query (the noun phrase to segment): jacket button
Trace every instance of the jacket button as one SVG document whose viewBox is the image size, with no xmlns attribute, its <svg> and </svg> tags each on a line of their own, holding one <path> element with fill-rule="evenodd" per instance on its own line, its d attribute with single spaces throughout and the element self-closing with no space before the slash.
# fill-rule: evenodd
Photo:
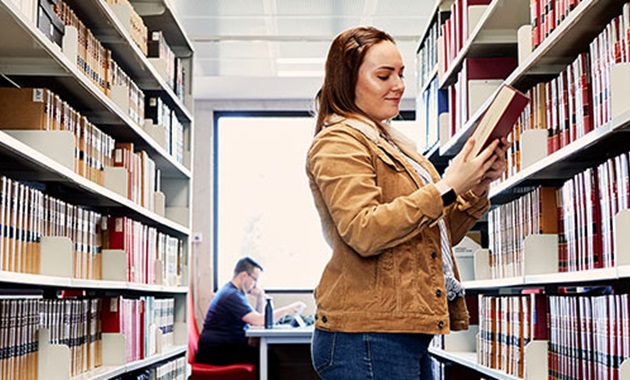
<svg viewBox="0 0 630 380">
<path fill-rule="evenodd" d="M 441 297 L 442 293 L 440 289 L 437 289 L 435 293 L 436 297 Z"/>
<path fill-rule="evenodd" d="M 437 257 L 437 254 L 434 250 L 431 254 L 431 258 L 434 259 L 438 258 Z"/>
<path fill-rule="evenodd" d="M 444 326 L 444 322 L 443 321 L 439 321 L 438 324 L 438 326 L 441 330 Z"/>
<path fill-rule="evenodd" d="M 323 323 L 327 323 L 327 319 L 326 316 L 323 316 L 321 319 Z"/>
</svg>

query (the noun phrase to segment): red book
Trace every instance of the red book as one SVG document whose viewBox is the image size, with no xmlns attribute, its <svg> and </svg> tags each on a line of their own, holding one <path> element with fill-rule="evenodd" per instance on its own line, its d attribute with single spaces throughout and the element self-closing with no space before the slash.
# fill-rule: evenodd
<svg viewBox="0 0 630 380">
<path fill-rule="evenodd" d="M 124 313 L 122 309 L 123 305 L 122 296 L 118 296 L 116 297 L 109 297 L 103 298 L 103 303 L 101 315 L 101 324 L 103 333 L 123 333 L 123 317 Z"/>
<path fill-rule="evenodd" d="M 108 249 L 117 250 L 124 250 L 126 251 L 128 247 L 128 243 L 125 238 L 127 234 L 126 231 L 127 224 L 126 217 L 110 217 L 108 225 L 109 235 L 109 239 L 107 247 Z"/>
<path fill-rule="evenodd" d="M 513 128 L 520 115 L 530 100 L 528 96 L 509 85 L 504 83 L 500 87 L 495 96 L 487 107 L 474 129 L 471 137 L 475 139 L 475 144 L 471 153 L 473 157 L 478 155 L 481 151 L 495 140 L 507 136 Z"/>
</svg>

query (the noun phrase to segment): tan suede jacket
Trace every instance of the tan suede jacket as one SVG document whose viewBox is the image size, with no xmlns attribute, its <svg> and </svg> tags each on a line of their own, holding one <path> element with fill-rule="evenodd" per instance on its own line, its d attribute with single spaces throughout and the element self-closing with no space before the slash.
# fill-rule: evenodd
<svg viewBox="0 0 630 380">
<path fill-rule="evenodd" d="M 460 296 L 452 302 L 447 301 L 444 281 L 438 220 L 445 217 L 453 245 L 457 244 L 489 207 L 488 199 L 476 197 L 472 192 L 459 197 L 454 204 L 445 208 L 438 190 L 433 184 L 425 184 L 405 157 L 381 137 L 375 126 L 367 122 L 335 116 L 315 138 L 308 152 L 307 171 L 315 203 L 321 218 L 324 234 L 333 252 L 314 293 L 317 304 L 316 327 L 323 330 L 349 332 L 399 332 L 440 334 L 468 328 L 469 318 L 464 300 Z M 417 152 L 413 143 L 392 128 L 389 137 L 403 152 L 426 168 L 437 182 L 440 178 L 432 164 Z"/>
</svg>

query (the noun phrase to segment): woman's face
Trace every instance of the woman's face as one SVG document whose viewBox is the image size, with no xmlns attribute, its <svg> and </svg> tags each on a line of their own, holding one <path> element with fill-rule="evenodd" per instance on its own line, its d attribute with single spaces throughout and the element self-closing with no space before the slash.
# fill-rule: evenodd
<svg viewBox="0 0 630 380">
<path fill-rule="evenodd" d="M 389 41 L 383 41 L 374 45 L 368 50 L 360 67 L 355 92 L 355 104 L 363 111 L 373 119 L 380 121 L 395 117 L 399 112 L 399 105 L 405 89 L 403 78 L 404 67 L 401 55 L 396 45 Z"/>
</svg>

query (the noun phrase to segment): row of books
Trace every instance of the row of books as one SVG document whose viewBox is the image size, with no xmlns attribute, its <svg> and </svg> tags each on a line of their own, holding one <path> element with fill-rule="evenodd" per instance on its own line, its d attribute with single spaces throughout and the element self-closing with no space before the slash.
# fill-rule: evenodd
<svg viewBox="0 0 630 380">
<path fill-rule="evenodd" d="M 49 333 L 49 344 L 66 345 L 70 350 L 70 372 L 72 377 L 94 369 L 102 365 L 102 315 L 101 299 L 96 298 L 90 299 L 45 299 L 23 300 L 4 300 L 5 303 L 28 305 L 36 310 L 35 329 L 46 328 Z M 18 312 L 14 314 L 15 319 L 19 320 L 22 314 Z"/>
<path fill-rule="evenodd" d="M 168 286 L 178 286 L 183 285 L 184 272 L 184 248 L 183 241 L 158 231 L 155 227 L 150 227 L 126 217 L 110 217 L 107 223 L 107 228 L 104 232 L 103 248 L 121 250 L 125 252 L 127 261 L 126 265 L 127 281 L 136 283 L 153 284 L 160 284 Z"/>
<path fill-rule="evenodd" d="M 617 213 L 630 207 L 630 153 L 624 153 L 610 158 L 595 167 L 589 168 L 575 175 L 558 188 L 541 187 L 511 202 L 497 207 L 488 213 L 488 227 L 492 274 L 494 278 L 521 276 L 523 265 L 523 240 L 528 236 L 534 234 L 558 234 L 559 247 L 558 262 L 559 272 L 576 271 L 615 267 L 615 258 L 614 233 L 624 233 L 615 230 L 614 219 Z"/>
<path fill-rule="evenodd" d="M 496 369 L 517 377 L 524 378 L 525 347 L 531 340 L 547 340 L 549 335 L 547 318 L 548 308 L 546 296 L 538 292 L 529 292 L 525 294 L 508 296 L 492 296 L 480 295 L 478 300 L 479 304 L 479 350 L 476 355 L 478 363 L 487 367 Z"/>
<path fill-rule="evenodd" d="M 144 369 L 116 377 L 112 380 L 184 380 L 187 378 L 186 369 L 187 364 L 186 359 L 183 355 L 177 358 L 170 359 Z"/>
<path fill-rule="evenodd" d="M 59 130 L 68 131 L 74 135 L 75 144 L 74 151 L 74 171 L 100 185 L 104 185 L 104 167 L 124 167 L 128 173 L 128 188 L 127 197 L 136 203 L 155 212 L 155 192 L 160 190 L 160 171 L 146 151 L 135 152 L 133 143 L 117 142 L 90 122 L 56 94 L 46 88 L 8 88 L 0 87 L 0 129 L 11 130 Z M 181 163 L 183 159 L 183 126 L 173 123 L 178 137 L 173 139 L 173 143 L 177 150 L 173 152 Z"/>
<path fill-rule="evenodd" d="M 33 299 L 28 300 L 8 299 L 0 299 L 0 378 L 9 380 L 28 379 L 37 380 L 38 366 L 38 332 L 40 325 L 40 317 L 39 300 Z"/>
<path fill-rule="evenodd" d="M 104 92 L 107 91 L 109 61 L 111 60 L 111 51 L 103 47 L 101 43 L 76 15 L 72 9 L 64 1 L 57 1 L 54 6 L 54 11 L 65 25 L 76 28 L 78 35 L 78 39 L 77 66 L 88 78 Z"/>
<path fill-rule="evenodd" d="M 75 138 L 74 157 L 74 171 L 79 174 L 101 185 L 103 184 L 103 171 L 105 166 L 112 166 L 113 160 L 114 139 L 103 132 L 77 111 L 58 95 L 46 88 L 14 88 L 0 87 L 0 129 L 7 130 L 34 130 L 67 131 L 73 134 Z"/>
<path fill-rule="evenodd" d="M 101 246 L 99 228 L 102 214 L 81 207 L 68 204 L 27 185 L 3 176 L 0 179 L 0 223 L 3 227 L 0 231 L 0 246 L 1 270 L 30 273 L 39 273 L 41 260 L 41 238 L 45 236 L 67 236 L 73 243 L 73 262 L 66 265 L 72 265 L 75 278 L 100 278 L 100 254 Z"/>
<path fill-rule="evenodd" d="M 421 42 L 416 55 L 417 61 L 418 84 L 417 88 L 421 90 L 432 80 L 437 77 L 436 69 L 438 60 L 437 55 L 437 41 L 440 29 L 439 26 L 440 25 L 439 18 L 442 13 L 438 12 L 437 18 L 433 20 L 427 30 L 426 34 Z"/>
<path fill-rule="evenodd" d="M 141 360 L 166 350 L 174 345 L 173 331 L 174 319 L 174 299 L 148 296 L 132 299 L 120 297 L 47 299 L 35 298 L 24 299 L 18 298 L 0 299 L 0 378 L 9 380 L 28 379 L 37 380 L 38 360 L 47 360 L 39 356 L 39 329 L 48 330 L 49 344 L 67 346 L 70 351 L 70 375 L 75 376 L 94 370 L 103 364 L 103 333 L 118 333 L 125 337 L 125 354 L 126 362 Z"/>
<path fill-rule="evenodd" d="M 611 92 L 610 73 L 611 67 L 617 64 L 630 62 L 630 2 L 625 2 L 622 7 L 622 13 L 611 20 L 601 32 L 589 45 L 590 69 L 590 73 L 593 90 L 592 98 L 597 100 L 593 102 L 593 115 L 595 128 L 602 126 L 611 120 Z"/>
<path fill-rule="evenodd" d="M 475 7 L 482 6 L 482 12 L 476 12 L 477 15 L 481 14 L 486 7 L 492 1 L 488 0 L 455 0 L 450 7 L 450 17 L 440 26 L 441 38 L 438 39 L 439 46 L 437 46 L 438 58 L 438 73 L 444 73 L 450 69 L 452 64 L 467 41 L 470 34 L 479 17 L 472 14 L 471 11 Z"/>
<path fill-rule="evenodd" d="M 114 153 L 113 167 L 122 167 L 126 170 L 128 179 L 127 184 L 127 198 L 151 211 L 155 211 L 155 192 L 161 190 L 159 181 L 160 171 L 156 169 L 155 163 L 144 150 L 134 152 L 134 143 L 116 143 Z"/>
<path fill-rule="evenodd" d="M 511 202 L 496 207 L 488 212 L 488 245 L 490 252 L 490 265 L 492 278 L 500 278 L 522 276 L 524 255 L 523 248 L 524 239 L 528 236 L 534 234 L 558 234 L 558 214 L 557 189 L 550 187 L 539 187 Z"/>
<path fill-rule="evenodd" d="M 532 47 L 536 48 L 568 17 L 570 13 L 582 0 L 530 0 L 530 22 L 532 26 Z"/>
<path fill-rule="evenodd" d="M 630 357 L 630 294 L 610 294 L 610 290 L 585 288 L 571 294 L 547 295 L 536 289 L 523 291 L 528 294 L 493 296 L 479 295 L 479 302 L 479 343 L 478 363 L 520 378 L 524 378 L 525 347 L 531 340 L 548 340 L 548 379 L 618 379 L 620 365 Z"/>
<path fill-rule="evenodd" d="M 425 131 L 424 152 L 429 150 L 439 143 L 439 114 L 448 114 L 448 90 L 440 89 L 438 78 L 434 77 L 431 81 L 426 90 L 422 93 L 417 101 L 416 118 L 424 123 L 420 124 L 425 126 Z"/>
<path fill-rule="evenodd" d="M 133 7 L 131 3 L 127 0 L 107 0 L 107 4 L 111 6 L 119 6 L 125 8 L 126 12 L 129 16 L 128 20 L 130 25 L 124 25 L 130 33 L 131 37 L 134 42 L 142 51 L 146 56 L 148 51 L 147 43 L 148 29 L 143 20 Z"/>
<path fill-rule="evenodd" d="M 535 84 L 527 93 L 533 101 L 520 118 L 511 137 L 511 141 L 518 142 L 523 131 L 530 129 L 546 129 L 548 133 L 548 152 L 551 153 L 567 145 L 594 129 L 603 126 L 611 120 L 611 109 L 609 76 L 611 67 L 618 63 L 627 62 L 630 57 L 630 4 L 626 2 L 622 8 L 621 14 L 613 18 L 590 44 L 588 52 L 582 52 L 557 76 L 548 81 Z M 442 112 L 449 112 L 449 137 L 454 136 L 465 124 L 479 106 L 471 102 L 486 99 L 516 67 L 515 61 L 500 62 L 501 58 L 467 58 L 462 61 L 462 69 L 457 75 L 457 82 L 448 88 L 447 106 L 438 106 Z M 519 146 L 516 142 L 511 148 L 507 176 L 513 175 L 521 169 Z M 437 117 L 430 122 L 426 128 L 438 128 Z M 547 6 L 553 2 L 546 1 Z"/>
<path fill-rule="evenodd" d="M 630 306 L 628 294 L 584 295 L 577 295 L 568 296 L 548 296 L 549 308 L 549 379 L 618 379 L 620 365 L 630 357 L 630 325 L 629 310 Z"/>
<path fill-rule="evenodd" d="M 166 152 L 170 154 L 179 163 L 184 163 L 184 155 L 185 145 L 184 126 L 178 118 L 176 113 L 160 96 L 149 96 L 145 110 L 145 116 L 147 120 L 151 120 L 153 125 L 163 129 L 164 140 L 162 145 Z"/>
<path fill-rule="evenodd" d="M 548 153 L 552 153 L 576 140 L 592 130 L 606 125 L 611 119 L 610 70 L 614 64 L 630 62 L 630 3 L 625 3 L 622 8 L 622 14 L 615 17 L 589 45 L 589 52 L 582 53 L 556 77 L 547 82 L 539 83 L 530 90 L 531 104 L 523 114 L 515 128 L 511 139 L 516 142 L 520 140 L 520 136 L 525 129 L 546 129 L 548 133 Z M 519 144 L 514 144 L 511 149 L 506 179 L 521 170 Z"/>
<path fill-rule="evenodd" d="M 520 144 L 522 134 L 529 130 L 547 130 L 546 152 L 550 154 L 568 145 L 593 130 L 592 99 L 587 52 L 581 54 L 563 71 L 559 75 L 548 82 L 542 82 L 533 86 L 527 93 L 531 100 L 518 119 L 509 137 L 513 144 L 508 150 L 506 171 L 500 180 L 495 185 L 521 171 L 523 167 L 521 149 L 529 149 Z"/>
<path fill-rule="evenodd" d="M 119 296 L 115 297 L 107 297 L 103 299 L 102 316 L 102 333 L 119 333 L 125 336 L 125 354 L 126 362 L 130 362 L 140 360 L 159 352 L 163 352 L 174 345 L 174 299 L 170 298 L 158 299 L 154 297 L 141 297 L 137 299 L 131 299 Z"/>
<path fill-rule="evenodd" d="M 183 66 L 183 61 L 177 57 L 168 43 L 162 31 L 151 31 L 148 42 L 148 50 L 147 55 L 153 63 L 157 60 L 163 68 L 165 79 L 170 88 L 172 88 L 178 97 L 182 100 L 184 99 L 184 90 L 185 70 Z"/>
<path fill-rule="evenodd" d="M 85 25 L 67 3 L 60 1 L 55 4 L 55 11 L 66 25 L 76 28 L 78 32 L 78 43 L 77 65 L 82 72 L 99 87 L 101 91 L 111 98 L 115 99 L 124 112 L 138 125 L 144 125 L 144 93 L 131 77 L 123 70 L 111 56 L 111 50 L 103 47 L 101 43 Z"/>
<path fill-rule="evenodd" d="M 184 267 L 184 246 L 183 241 L 126 217 L 106 216 L 95 211 L 68 203 L 53 197 L 27 184 L 2 176 L 0 182 L 0 229 L 0 270 L 40 274 L 41 258 L 41 241 L 43 237 L 67 237 L 72 243 L 71 262 L 59 264 L 71 266 L 74 278 L 102 279 L 102 248 L 124 250 L 127 258 L 128 281 L 173 286 L 181 285 Z"/>
</svg>

